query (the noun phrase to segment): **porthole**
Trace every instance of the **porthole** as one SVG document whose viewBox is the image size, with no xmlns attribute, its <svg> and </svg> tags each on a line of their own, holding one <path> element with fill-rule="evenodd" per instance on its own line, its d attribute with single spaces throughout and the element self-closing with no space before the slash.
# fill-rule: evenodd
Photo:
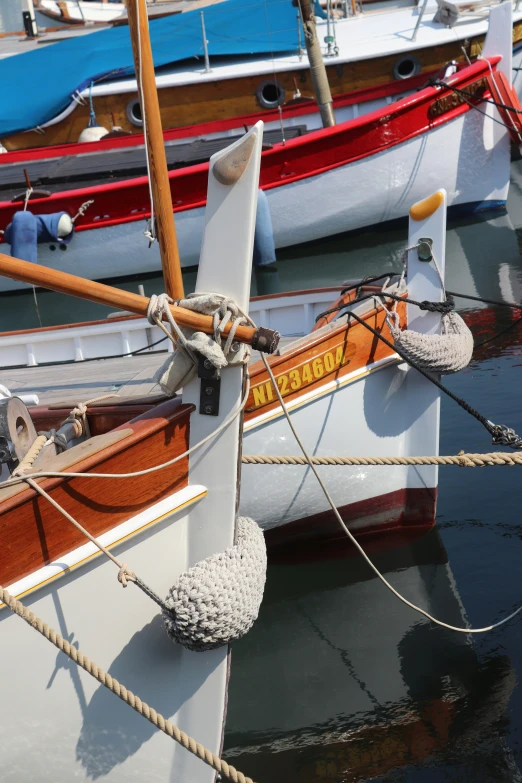
<svg viewBox="0 0 522 783">
<path fill-rule="evenodd" d="M 263 108 L 272 109 L 276 108 L 284 103 L 285 97 L 285 90 L 280 84 L 275 81 L 265 81 L 257 88 L 256 95 L 259 103 Z"/>
<path fill-rule="evenodd" d="M 126 113 L 127 117 L 131 124 L 139 127 L 143 127 L 143 122 L 141 108 L 140 103 L 138 98 L 133 98 L 127 105 L 126 109 Z"/>
<path fill-rule="evenodd" d="M 396 61 L 393 70 L 394 79 L 401 80 L 407 79 L 419 74 L 421 70 L 421 62 L 414 56 L 410 56 L 403 57 Z"/>
</svg>

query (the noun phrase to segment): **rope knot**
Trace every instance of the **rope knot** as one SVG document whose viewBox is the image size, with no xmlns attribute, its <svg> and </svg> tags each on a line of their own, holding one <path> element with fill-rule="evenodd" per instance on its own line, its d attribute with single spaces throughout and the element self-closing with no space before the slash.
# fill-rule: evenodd
<svg viewBox="0 0 522 783">
<path fill-rule="evenodd" d="M 169 305 L 174 304 L 174 300 L 165 293 L 157 295 L 153 293 L 150 297 L 147 312 L 147 319 L 152 326 L 156 325 L 163 320 L 162 318 L 163 314 L 170 313 Z"/>
<path fill-rule="evenodd" d="M 129 582 L 137 582 L 136 574 L 129 568 L 127 564 L 122 564 L 119 570 L 117 579 L 124 589 L 127 587 Z"/>
<path fill-rule="evenodd" d="M 420 310 L 432 312 L 437 312 L 445 315 L 455 310 L 455 303 L 453 298 L 451 295 L 447 295 L 445 302 L 432 302 L 425 300 L 419 303 L 418 306 Z"/>
</svg>

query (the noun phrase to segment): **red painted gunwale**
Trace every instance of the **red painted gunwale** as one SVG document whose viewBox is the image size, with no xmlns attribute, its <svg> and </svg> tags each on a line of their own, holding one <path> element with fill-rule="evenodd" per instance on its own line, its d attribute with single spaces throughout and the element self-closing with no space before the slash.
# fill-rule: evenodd
<svg viewBox="0 0 522 783">
<path fill-rule="evenodd" d="M 0 158 L 0 172 L 2 165 L 39 161 L 71 155 L 87 155 L 144 145 L 144 136 L 141 132 L 101 140 L 95 143 L 68 143 L 43 147 L 11 151 L 3 154 Z M 224 120 L 220 120 L 166 130 L 163 135 L 165 142 L 194 138 L 236 129 L 242 132 L 245 126 L 250 127 L 260 120 L 267 122 L 280 122 L 280 116 L 277 110 L 258 112 Z M 333 98 L 334 110 L 358 103 L 362 103 L 389 97 L 422 87 L 435 72 L 431 71 L 419 74 L 406 80 L 396 81 L 339 95 Z M 315 99 L 305 99 L 298 102 L 285 104 L 282 108 L 283 120 L 319 112 Z"/>
<path fill-rule="evenodd" d="M 266 190 L 309 178 L 383 151 L 452 121 L 472 109 L 466 102 L 434 117 L 430 117 L 429 110 L 435 100 L 454 94 L 452 90 L 441 87 L 428 87 L 391 105 L 331 128 L 322 129 L 277 145 L 262 154 L 260 187 Z M 76 230 L 80 231 L 117 225 L 144 219 L 150 217 L 150 207 L 148 181 L 146 176 L 123 181 L 56 193 L 47 198 L 31 200 L 31 209 L 39 214 L 65 210 L 73 216 L 87 199 L 94 199 L 94 205 L 76 221 Z M 169 175 L 174 213 L 205 206 L 208 176 L 208 163 L 171 171 Z M 463 89 L 489 74 L 489 63 L 495 69 L 501 57 L 494 57 L 489 60 L 482 60 L 464 68 L 448 80 L 451 85 Z M 0 202 L 0 228 L 5 228 L 20 207 L 20 203 Z M 490 97 L 487 90 L 483 97 Z"/>
</svg>

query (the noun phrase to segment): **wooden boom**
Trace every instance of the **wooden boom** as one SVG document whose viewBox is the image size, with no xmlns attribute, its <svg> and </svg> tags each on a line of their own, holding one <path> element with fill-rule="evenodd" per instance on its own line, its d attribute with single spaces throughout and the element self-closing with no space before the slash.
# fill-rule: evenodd
<svg viewBox="0 0 522 783">
<path fill-rule="evenodd" d="M 9 256 L 0 253 L 0 274 L 12 279 L 91 301 L 118 309 L 125 310 L 146 317 L 149 301 L 147 297 L 46 267 Z M 267 329 L 239 325 L 236 330 L 235 339 L 239 342 L 250 344 L 254 349 L 267 353 L 273 353 L 277 347 L 280 333 Z M 170 311 L 179 325 L 209 334 L 214 333 L 212 316 L 200 314 L 171 304 Z M 224 337 L 229 334 L 231 327 L 230 322 L 223 331 Z"/>
</svg>

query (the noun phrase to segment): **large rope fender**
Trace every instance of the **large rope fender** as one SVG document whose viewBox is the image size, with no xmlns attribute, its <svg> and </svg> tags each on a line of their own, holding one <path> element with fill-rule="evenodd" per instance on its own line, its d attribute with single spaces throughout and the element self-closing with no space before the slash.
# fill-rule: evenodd
<svg viewBox="0 0 522 783">
<path fill-rule="evenodd" d="M 508 130 L 510 136 L 513 142 L 518 145 L 522 145 L 522 106 L 516 92 L 505 75 L 502 71 L 496 71 L 490 73 L 487 79 L 492 96 L 496 103 L 500 115 Z"/>
<path fill-rule="evenodd" d="M 453 311 L 443 315 L 441 322 L 442 334 L 423 334 L 407 329 L 402 331 L 396 325 L 392 325 L 390 329 L 395 343 L 413 364 L 419 366 L 426 371 L 434 373 L 447 374 L 458 372 L 467 366 L 471 360 L 474 346 L 472 333 L 461 317 Z"/>
<path fill-rule="evenodd" d="M 168 608 L 168 613 L 164 608 L 163 613 L 166 629 L 170 637 L 188 649 L 195 651 L 203 651 L 218 648 L 242 637 L 248 632 L 257 618 L 263 595 L 266 577 L 267 557 L 263 533 L 255 521 L 245 517 L 239 517 L 237 525 L 237 542 L 223 552 L 211 555 L 182 574 L 175 585 L 171 588 L 165 602 Z"/>
</svg>

